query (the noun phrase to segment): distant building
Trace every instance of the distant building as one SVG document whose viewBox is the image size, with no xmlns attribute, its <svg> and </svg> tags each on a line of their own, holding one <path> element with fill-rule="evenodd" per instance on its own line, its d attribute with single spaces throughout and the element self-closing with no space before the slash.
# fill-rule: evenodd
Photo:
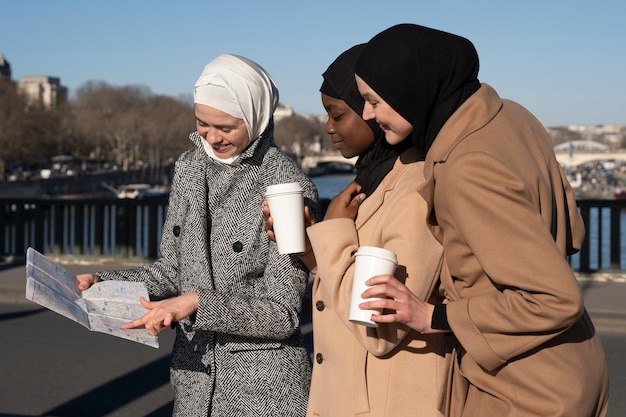
<svg viewBox="0 0 626 417">
<path fill-rule="evenodd" d="M 294 112 L 292 108 L 288 106 L 279 105 L 274 112 L 274 120 L 275 122 L 287 117 L 290 117 L 294 115 Z"/>
<path fill-rule="evenodd" d="M 11 70 L 10 64 L 5 58 L 3 54 L 0 54 L 0 77 L 9 79 L 10 81 L 12 75 Z"/>
<path fill-rule="evenodd" d="M 42 104 L 48 108 L 52 108 L 56 106 L 67 99 L 67 88 L 61 85 L 59 78 L 46 76 L 25 76 L 20 79 L 18 86 L 19 90 L 26 95 L 31 102 L 37 102 Z"/>
</svg>

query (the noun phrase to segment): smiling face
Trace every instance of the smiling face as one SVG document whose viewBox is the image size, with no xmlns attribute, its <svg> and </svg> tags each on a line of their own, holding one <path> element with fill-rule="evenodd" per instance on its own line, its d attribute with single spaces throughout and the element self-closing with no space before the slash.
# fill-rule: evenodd
<svg viewBox="0 0 626 417">
<path fill-rule="evenodd" d="M 334 145 L 341 153 L 345 158 L 349 158 L 360 155 L 367 151 L 373 144 L 375 139 L 372 131 L 365 121 L 349 106 L 342 100 L 329 96 L 325 94 L 321 94 L 321 99 L 328 116 L 325 127 L 326 132 L 330 135 Z"/>
<path fill-rule="evenodd" d="M 386 141 L 391 145 L 395 145 L 401 142 L 409 136 L 413 131 L 413 126 L 380 97 L 369 85 L 363 81 L 360 77 L 356 76 L 356 82 L 360 93 L 365 100 L 365 104 L 363 112 L 363 119 L 368 120 L 375 119 L 385 134 Z"/>
<path fill-rule="evenodd" d="M 250 142 L 248 131 L 243 119 L 236 118 L 224 112 L 208 106 L 196 103 L 195 108 L 196 128 L 198 132 L 208 143 L 212 148 L 215 155 L 219 158 L 224 159 L 233 157 L 243 152 Z"/>
</svg>

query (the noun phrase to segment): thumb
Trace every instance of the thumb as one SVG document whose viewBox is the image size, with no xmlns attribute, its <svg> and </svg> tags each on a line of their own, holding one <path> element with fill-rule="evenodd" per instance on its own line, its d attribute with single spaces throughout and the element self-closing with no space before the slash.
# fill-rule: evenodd
<svg viewBox="0 0 626 417">
<path fill-rule="evenodd" d="M 153 302 L 149 301 L 142 297 L 140 297 L 139 300 L 142 306 L 148 309 L 154 308 L 153 307 Z"/>
<path fill-rule="evenodd" d="M 358 208 L 364 200 L 366 196 L 364 193 L 359 193 L 354 197 L 350 203 L 351 206 Z"/>
</svg>

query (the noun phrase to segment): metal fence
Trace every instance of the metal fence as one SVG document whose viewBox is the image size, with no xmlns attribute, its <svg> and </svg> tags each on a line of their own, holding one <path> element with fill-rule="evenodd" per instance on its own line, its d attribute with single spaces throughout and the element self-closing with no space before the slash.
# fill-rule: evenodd
<svg viewBox="0 0 626 417">
<path fill-rule="evenodd" d="M 109 257 L 124 260 L 144 260 L 155 259 L 160 256 L 159 244 L 167 207 L 167 197 L 144 200 L 136 199 L 43 199 L 39 200 L 27 199 L 0 199 L 0 230 L 2 234 L 0 241 L 0 256 L 9 257 L 23 257 L 28 247 L 32 247 L 43 253 L 89 258 Z"/>
<path fill-rule="evenodd" d="M 29 246 L 43 253 L 82 258 L 114 258 L 120 261 L 132 261 L 147 262 L 160 256 L 159 245 L 167 208 L 167 196 L 148 200 L 134 199 L 6 199 L 0 199 L 0 257 L 22 258 Z M 578 200 L 578 206 L 585 221 L 587 232 L 582 251 L 569 259 L 572 269 L 582 272 L 619 271 L 626 269 L 626 200 Z M 322 208 L 327 207 L 328 201 L 324 200 L 319 204 Z"/>
</svg>

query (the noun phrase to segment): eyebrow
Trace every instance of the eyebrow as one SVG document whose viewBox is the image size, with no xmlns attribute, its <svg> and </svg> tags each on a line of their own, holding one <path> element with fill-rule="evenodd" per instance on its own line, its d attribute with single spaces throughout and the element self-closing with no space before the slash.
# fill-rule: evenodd
<svg viewBox="0 0 626 417">
<path fill-rule="evenodd" d="M 237 128 L 241 126 L 241 125 L 245 125 L 245 122 L 243 120 L 235 122 L 231 124 L 213 124 L 209 123 L 204 120 L 201 119 L 195 115 L 195 119 L 200 122 L 217 128 Z"/>
</svg>

